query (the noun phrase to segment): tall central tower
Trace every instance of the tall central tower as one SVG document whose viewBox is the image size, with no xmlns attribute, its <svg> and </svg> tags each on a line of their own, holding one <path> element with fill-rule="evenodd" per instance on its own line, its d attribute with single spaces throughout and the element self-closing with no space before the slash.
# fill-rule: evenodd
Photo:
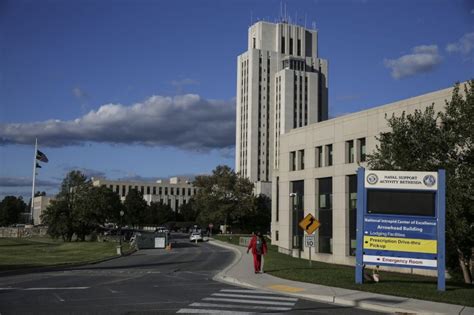
<svg viewBox="0 0 474 315">
<path fill-rule="evenodd" d="M 263 193 L 271 197 L 272 170 L 279 167 L 279 136 L 293 129 L 328 119 L 328 108 L 327 61 L 318 57 L 318 44 L 317 31 L 284 22 L 272 23 L 259 21 L 250 27 L 248 33 L 248 50 L 239 56 L 237 61 L 236 136 L 236 171 L 256 184 L 256 194 Z"/>
</svg>

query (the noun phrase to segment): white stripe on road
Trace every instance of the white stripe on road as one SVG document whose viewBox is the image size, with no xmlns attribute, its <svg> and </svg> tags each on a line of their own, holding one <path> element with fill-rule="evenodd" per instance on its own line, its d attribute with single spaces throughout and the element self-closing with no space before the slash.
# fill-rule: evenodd
<svg viewBox="0 0 474 315">
<path fill-rule="evenodd" d="M 210 298 L 205 298 L 202 300 L 207 301 L 212 301 L 233 302 L 241 303 L 254 304 L 271 305 L 290 306 L 294 306 L 295 304 L 296 303 L 286 302 L 269 301 L 265 301 L 257 300 L 258 301 L 252 300 L 239 299 L 223 298 L 218 298 L 208 297 Z"/>
<path fill-rule="evenodd" d="M 215 293 L 211 295 L 213 296 L 228 297 L 239 298 L 258 299 L 272 300 L 289 301 L 296 301 L 299 299 L 295 298 L 286 297 L 272 296 L 268 296 L 256 295 L 258 296 L 252 295 L 235 294 L 227 293 Z"/>
<path fill-rule="evenodd" d="M 32 287 L 34 288 L 29 288 L 19 289 L 22 290 L 28 291 L 43 290 L 80 290 L 89 289 L 89 287 L 38 287 L 36 288 Z"/>
<path fill-rule="evenodd" d="M 213 314 L 219 314 L 238 315 L 248 315 L 253 314 L 255 313 L 243 312 L 226 311 L 222 310 L 204 309 L 199 309 L 183 308 L 185 309 L 181 309 L 176 313 L 196 314 L 194 313 Z"/>
<path fill-rule="evenodd" d="M 247 309 L 264 310 L 285 311 L 291 310 L 291 308 L 285 307 L 260 306 L 248 305 L 227 304 L 204 303 L 193 303 L 188 306 L 197 307 L 211 307 L 232 308 L 243 308 Z"/>
<path fill-rule="evenodd" d="M 280 295 L 280 293 L 269 292 L 267 291 L 256 290 L 238 289 L 223 289 L 219 291 L 221 292 L 225 292 L 238 293 L 252 293 L 261 294 L 276 295 Z"/>
<path fill-rule="evenodd" d="M 0 292 L 2 290 L 19 290 L 30 291 L 49 290 L 83 290 L 91 288 L 89 287 L 43 287 L 23 288 L 11 287 L 7 287 L 5 288 L 0 288 Z"/>
</svg>

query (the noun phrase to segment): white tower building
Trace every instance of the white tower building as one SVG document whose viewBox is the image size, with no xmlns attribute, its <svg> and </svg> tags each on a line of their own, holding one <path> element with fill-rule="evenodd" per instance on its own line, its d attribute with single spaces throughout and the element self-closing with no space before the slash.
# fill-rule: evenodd
<svg viewBox="0 0 474 315">
<path fill-rule="evenodd" d="M 290 130 L 328 119 L 328 68 L 326 60 L 318 58 L 318 48 L 317 31 L 284 22 L 274 23 L 260 21 L 250 27 L 248 33 L 248 50 L 238 57 L 236 112 L 237 112 L 236 135 L 236 171 L 256 184 L 256 194 L 263 193 L 271 197 L 271 186 L 272 170 L 279 167 L 279 147 L 280 135 L 286 133 Z M 305 157 L 300 157 L 300 162 Z"/>
</svg>

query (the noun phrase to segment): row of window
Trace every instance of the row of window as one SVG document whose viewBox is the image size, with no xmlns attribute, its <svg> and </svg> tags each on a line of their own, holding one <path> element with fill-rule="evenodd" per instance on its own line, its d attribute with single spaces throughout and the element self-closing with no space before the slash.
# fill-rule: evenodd
<svg viewBox="0 0 474 315">
<path fill-rule="evenodd" d="M 346 141 L 345 146 L 345 163 L 366 162 L 366 138 L 360 138 L 356 140 L 350 140 Z M 317 168 L 325 166 L 333 166 L 333 144 L 327 144 L 327 145 L 315 147 L 315 167 Z M 290 163 L 289 170 L 291 171 L 304 170 L 305 166 L 305 162 L 304 161 L 305 157 L 304 148 L 303 150 L 293 151 L 290 152 L 289 163 Z M 356 157 L 356 153 L 354 143 L 356 142 L 357 148 L 357 160 Z"/>
<path fill-rule="evenodd" d="M 106 187 L 110 188 L 114 192 L 119 193 L 123 197 L 125 197 L 127 192 L 133 189 L 140 191 L 143 194 L 154 195 L 187 196 L 191 196 L 197 192 L 196 188 L 173 187 L 169 187 L 143 186 L 121 185 L 117 185 L 109 184 L 110 185 L 103 184 L 102 187 Z"/>
</svg>

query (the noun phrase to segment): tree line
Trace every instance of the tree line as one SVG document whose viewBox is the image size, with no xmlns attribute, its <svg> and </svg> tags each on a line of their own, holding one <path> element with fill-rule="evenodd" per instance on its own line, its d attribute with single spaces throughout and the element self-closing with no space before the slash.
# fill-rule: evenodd
<svg viewBox="0 0 474 315">
<path fill-rule="evenodd" d="M 149 206 L 145 200 L 141 192 L 137 190 L 130 190 L 122 203 L 118 194 L 109 188 L 93 186 L 91 181 L 79 171 L 72 171 L 68 173 L 62 182 L 60 191 L 42 215 L 42 222 L 48 226 L 48 234 L 54 238 L 61 238 L 65 241 L 78 240 L 85 240 L 88 235 L 100 231 L 106 223 L 113 223 L 120 226 L 138 227 L 163 225 L 178 222 L 194 222 L 206 228 L 211 222 L 216 226 L 223 224 L 230 225 L 236 230 L 248 232 L 257 230 L 268 231 L 270 227 L 270 199 L 263 196 L 254 196 L 252 192 L 253 184 L 247 179 L 242 178 L 227 166 L 218 166 L 210 176 L 198 176 L 193 184 L 197 188 L 197 194 L 175 212 L 169 205 L 158 202 L 152 202 Z"/>
</svg>

